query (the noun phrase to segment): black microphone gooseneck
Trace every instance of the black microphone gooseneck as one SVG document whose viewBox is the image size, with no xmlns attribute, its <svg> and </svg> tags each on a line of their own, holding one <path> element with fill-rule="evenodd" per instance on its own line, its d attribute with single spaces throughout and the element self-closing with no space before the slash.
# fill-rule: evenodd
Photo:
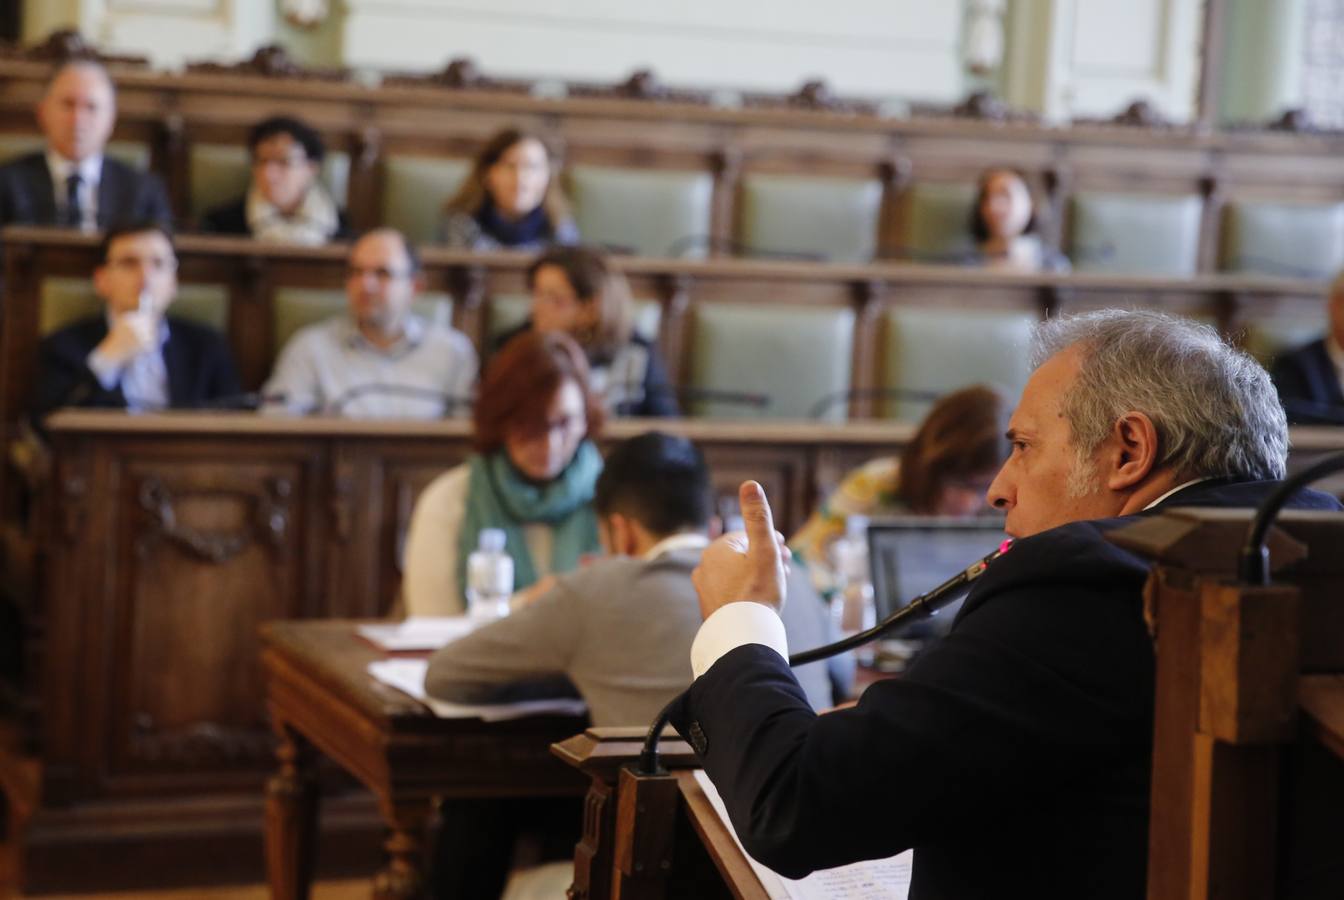
<svg viewBox="0 0 1344 900">
<path fill-rule="evenodd" d="M 1271 572 L 1269 554 L 1266 539 L 1269 529 L 1290 497 L 1308 485 L 1330 474 L 1344 470 L 1344 453 L 1336 453 L 1325 458 L 1281 482 L 1259 506 L 1248 530 L 1245 544 L 1240 553 L 1239 575 L 1242 582 L 1253 585 L 1269 585 Z"/>
<path fill-rule="evenodd" d="M 791 655 L 787 663 L 793 667 L 825 659 L 866 643 L 916 620 L 928 617 L 962 596 L 987 569 L 989 565 L 1011 549 L 1013 539 L 1005 539 L 999 547 L 941 584 L 921 595 L 873 627 L 833 643 Z M 684 691 L 667 704 L 659 713 L 649 728 L 639 758 L 637 769 L 638 774 L 649 775 L 661 774 L 658 752 L 658 745 L 662 732 L 669 720 L 673 706 L 684 696 Z"/>
</svg>

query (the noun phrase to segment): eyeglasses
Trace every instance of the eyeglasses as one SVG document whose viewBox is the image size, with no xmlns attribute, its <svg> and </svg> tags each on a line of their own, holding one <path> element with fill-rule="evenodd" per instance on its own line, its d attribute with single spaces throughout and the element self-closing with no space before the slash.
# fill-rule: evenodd
<svg viewBox="0 0 1344 900">
<path fill-rule="evenodd" d="M 157 273 L 173 272 L 177 270 L 178 264 L 176 259 L 157 257 L 144 258 L 135 256 L 117 257 L 108 260 L 105 265 L 119 272 L 128 273 L 144 268 Z"/>
<path fill-rule="evenodd" d="M 309 163 L 308 157 L 301 152 L 287 156 L 259 156 L 253 159 L 253 165 L 260 168 L 275 167 L 290 169 L 304 166 Z"/>
<path fill-rule="evenodd" d="M 363 267 L 349 266 L 346 270 L 346 276 L 348 280 L 362 280 L 370 276 L 379 282 L 385 283 L 411 276 L 407 270 L 397 270 L 383 266 L 375 267 Z"/>
<path fill-rule="evenodd" d="M 522 440 L 537 440 L 544 439 L 555 433 L 569 433 L 583 430 L 587 428 L 587 417 L 583 414 L 561 416 L 536 425 L 519 425 L 514 432 L 516 437 Z"/>
</svg>

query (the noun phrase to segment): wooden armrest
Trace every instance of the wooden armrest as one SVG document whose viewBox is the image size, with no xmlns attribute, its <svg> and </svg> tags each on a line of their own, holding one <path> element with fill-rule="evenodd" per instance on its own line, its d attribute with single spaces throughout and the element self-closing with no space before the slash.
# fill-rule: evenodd
<svg viewBox="0 0 1344 900">
<path fill-rule="evenodd" d="M 1330 749 L 1339 759 L 1344 759 L 1344 674 L 1306 675 L 1300 679 L 1298 694 L 1300 706 L 1323 745 Z"/>
</svg>

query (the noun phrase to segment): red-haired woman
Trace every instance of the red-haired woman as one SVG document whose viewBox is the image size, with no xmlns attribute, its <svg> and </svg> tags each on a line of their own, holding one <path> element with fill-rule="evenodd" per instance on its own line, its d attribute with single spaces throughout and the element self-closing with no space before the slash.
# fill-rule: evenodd
<svg viewBox="0 0 1344 900">
<path fill-rule="evenodd" d="M 512 341 L 489 361 L 481 380 L 474 415 L 474 455 L 427 486 L 416 502 L 405 547 L 403 593 L 409 615 L 448 615 L 464 611 L 465 566 L 483 528 L 501 528 L 506 534 L 505 551 L 514 559 L 515 591 L 526 590 L 548 575 L 575 569 L 581 556 L 601 550 L 591 499 L 603 463 L 593 441 L 604 419 L 600 399 L 590 390 L 588 366 L 581 348 L 564 333 L 528 333 Z"/>
</svg>

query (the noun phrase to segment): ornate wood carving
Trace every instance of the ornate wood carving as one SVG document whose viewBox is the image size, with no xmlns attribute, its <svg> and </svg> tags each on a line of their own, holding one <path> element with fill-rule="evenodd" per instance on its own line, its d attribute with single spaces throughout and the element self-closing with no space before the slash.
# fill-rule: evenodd
<svg viewBox="0 0 1344 900">
<path fill-rule="evenodd" d="M 155 540 L 166 540 L 193 557 L 214 564 L 222 564 L 236 557 L 255 540 L 263 541 L 278 553 L 284 550 L 288 534 L 291 500 L 293 485 L 288 478 L 274 477 L 267 479 L 264 493 L 257 495 L 239 491 L 229 492 L 241 497 L 253 506 L 247 527 L 236 533 L 205 533 L 182 523 L 179 518 L 174 493 L 157 477 L 147 477 L 141 482 L 137 495 L 139 507 L 146 514 L 152 527 L 137 542 L 137 551 L 145 556 Z"/>
<path fill-rule="evenodd" d="M 0 45 L 0 59 L 40 62 L 61 63 L 73 60 L 95 60 L 101 63 L 122 66 L 148 66 L 147 58 L 139 56 L 103 54 L 76 29 L 62 28 L 52 32 L 40 43 L 27 46 L 20 44 Z"/>
<path fill-rule="evenodd" d="M 270 758 L 274 747 L 274 739 L 266 730 L 229 727 L 213 722 L 200 722 L 176 729 L 158 730 L 151 714 L 140 712 L 135 715 L 130 744 L 130 757 L 140 762 L 174 768 L 199 768 L 226 765 L 230 766 L 255 764 Z"/>
<path fill-rule="evenodd" d="M 575 848 L 575 878 L 567 892 L 568 900 L 588 900 L 609 895 L 613 861 L 614 786 L 594 776 L 585 799 L 582 836 Z"/>
<path fill-rule="evenodd" d="M 1315 133 L 1321 130 L 1312 120 L 1308 111 L 1303 108 L 1291 108 L 1286 110 L 1278 117 L 1269 122 L 1266 126 L 1268 130 L 1300 134 L 1307 133 Z"/>
<path fill-rule="evenodd" d="M 70 474 L 61 481 L 61 501 L 59 505 L 60 513 L 61 536 L 66 543 L 73 544 L 77 542 L 82 532 L 86 520 L 88 483 L 85 477 L 79 474 Z"/>
<path fill-rule="evenodd" d="M 294 60 L 284 46 L 279 44 L 269 44 L 258 48 L 251 58 L 241 62 L 228 64 L 212 62 L 190 63 L 186 71 L 197 74 L 215 74 L 254 75 L 269 78 L 282 78 L 336 81 L 348 80 L 350 71 L 344 68 L 305 68 Z"/>
</svg>

